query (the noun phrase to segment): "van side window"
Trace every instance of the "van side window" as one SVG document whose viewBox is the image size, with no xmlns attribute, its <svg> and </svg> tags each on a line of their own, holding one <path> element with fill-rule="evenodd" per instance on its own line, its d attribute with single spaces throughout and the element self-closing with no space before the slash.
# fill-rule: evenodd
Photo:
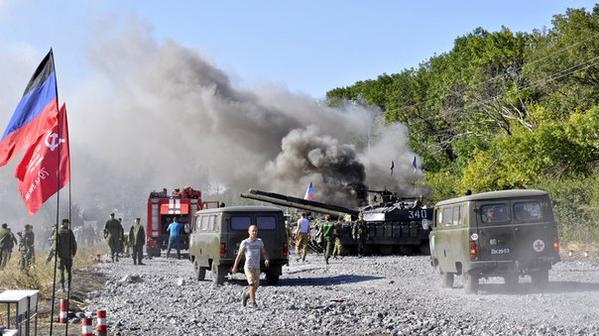
<svg viewBox="0 0 599 336">
<path fill-rule="evenodd" d="M 456 226 L 460 224 L 461 212 L 461 207 L 459 206 L 455 206 L 457 207 L 453 207 L 453 214 L 452 225 Z"/>
<path fill-rule="evenodd" d="M 274 230 L 276 227 L 276 218 L 273 216 L 257 216 L 256 218 L 256 222 L 259 230 Z"/>
<path fill-rule="evenodd" d="M 442 218 L 442 222 L 444 226 L 450 226 L 452 222 L 453 216 L 453 208 L 448 207 L 448 208 L 443 209 Z"/>
<path fill-rule="evenodd" d="M 542 213 L 540 204 L 536 201 L 530 201 L 526 202 L 514 202 L 514 214 L 516 219 L 522 221 L 537 221 L 542 219 Z"/>
<path fill-rule="evenodd" d="M 192 229 L 193 229 L 194 232 L 200 229 L 201 225 L 201 216 L 198 216 L 195 220 L 195 221 L 194 225 L 195 224 Z"/>
<path fill-rule="evenodd" d="M 251 223 L 251 218 L 248 216 L 232 216 L 231 219 L 231 229 L 234 230 L 247 231 Z"/>
<path fill-rule="evenodd" d="M 207 230 L 212 231 L 216 230 L 215 229 L 216 218 L 217 216 L 215 215 L 211 215 L 209 218 L 208 224 L 207 226 Z"/>
<path fill-rule="evenodd" d="M 505 204 L 492 204 L 486 205 L 481 206 L 480 214 L 482 223 L 488 223 L 486 224 L 495 223 L 508 222 L 510 219 L 508 208 Z"/>
<path fill-rule="evenodd" d="M 209 216 L 203 216 L 201 218 L 200 229 L 201 231 L 205 231 L 209 228 L 207 228 Z"/>
</svg>

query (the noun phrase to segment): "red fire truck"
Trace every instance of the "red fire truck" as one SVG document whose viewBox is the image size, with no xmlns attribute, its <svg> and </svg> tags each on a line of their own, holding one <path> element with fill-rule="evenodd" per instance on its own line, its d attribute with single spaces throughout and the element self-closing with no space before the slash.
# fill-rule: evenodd
<svg viewBox="0 0 599 336">
<path fill-rule="evenodd" d="M 160 256 L 162 250 L 167 249 L 169 234 L 166 230 L 169 225 L 175 217 L 178 222 L 183 224 L 185 229 L 182 235 L 180 243 L 181 249 L 188 249 L 189 245 L 189 228 L 193 221 L 193 215 L 199 210 L 218 207 L 222 204 L 218 201 L 203 201 L 201 191 L 188 187 L 181 189 L 174 189 L 169 194 L 166 188 L 159 192 L 154 191 L 150 193 L 147 205 L 147 219 L 146 230 L 147 240 L 146 249 L 149 257 L 156 257 Z"/>
</svg>

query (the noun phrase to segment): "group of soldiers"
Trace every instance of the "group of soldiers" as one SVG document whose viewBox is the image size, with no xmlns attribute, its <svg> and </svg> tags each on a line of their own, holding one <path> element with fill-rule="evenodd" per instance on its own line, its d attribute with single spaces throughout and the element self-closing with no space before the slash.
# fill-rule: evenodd
<svg viewBox="0 0 599 336">
<path fill-rule="evenodd" d="M 325 261 L 328 265 L 330 257 L 336 258 L 344 255 L 343 237 L 344 233 L 343 226 L 345 222 L 351 222 L 351 231 L 352 239 L 356 241 L 358 255 L 361 256 L 365 253 L 365 243 L 368 237 L 368 230 L 362 214 L 360 213 L 357 220 L 352 222 L 344 218 L 340 218 L 335 222 L 331 222 L 331 216 L 327 214 L 319 225 L 312 226 L 306 214 L 302 212 L 291 235 L 294 239 L 297 256 L 297 261 L 302 260 L 304 261 L 307 254 L 308 246 L 313 238 L 311 232 L 314 228 L 318 228 L 314 237 L 317 245 L 323 249 Z"/>
<path fill-rule="evenodd" d="M 26 271 L 35 264 L 34 240 L 34 235 L 31 224 L 26 224 L 23 231 L 16 233 L 19 238 L 18 242 L 10 227 L 9 228 L 7 223 L 3 223 L 0 228 L 0 269 L 3 269 L 7 264 L 11 257 L 13 250 L 16 246 L 21 256 L 19 263 L 20 270 Z"/>
<path fill-rule="evenodd" d="M 143 253 L 143 247 L 145 244 L 145 231 L 143 227 L 140 223 L 140 218 L 136 218 L 127 235 L 124 231 L 121 219 L 115 219 L 115 214 L 111 213 L 109 218 L 106 222 L 103 231 L 104 237 L 108 243 L 110 250 L 111 260 L 119 262 L 119 254 L 128 250 L 131 249 L 131 255 L 135 265 L 145 265 L 142 261 Z"/>
<path fill-rule="evenodd" d="M 35 265 L 35 237 L 32 225 L 26 224 L 23 231 L 17 233 L 19 240 L 18 242 L 7 223 L 3 223 L 0 228 L 0 269 L 5 268 L 11 257 L 13 248 L 17 245 L 20 255 L 19 268 L 26 273 Z M 70 229 L 68 219 L 63 219 L 57 234 L 54 229 L 50 238 L 52 245 L 46 262 L 50 261 L 52 257 L 57 256 L 60 262 L 59 264 L 61 280 L 61 287 L 64 291 L 65 285 L 65 271 L 67 274 L 67 286 L 70 287 L 71 281 L 72 260 L 76 253 L 77 245 L 73 233 Z"/>
</svg>

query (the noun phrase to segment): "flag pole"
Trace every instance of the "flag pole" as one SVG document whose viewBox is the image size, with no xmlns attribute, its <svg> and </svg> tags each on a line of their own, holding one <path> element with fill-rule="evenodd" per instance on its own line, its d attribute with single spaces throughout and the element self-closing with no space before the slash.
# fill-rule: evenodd
<svg viewBox="0 0 599 336">
<path fill-rule="evenodd" d="M 52 333 L 54 322 L 54 306 L 56 299 L 56 271 L 58 251 L 58 220 L 60 205 L 60 194 L 58 191 L 56 194 L 56 220 L 54 224 L 54 274 L 52 282 L 52 305 L 51 303 L 52 310 L 50 314 L 50 336 L 54 335 Z M 52 59 L 52 66 L 54 69 L 54 78 L 56 78 L 56 66 L 54 63 L 54 53 L 50 47 L 50 52 Z M 58 110 L 59 106 L 58 105 L 58 82 L 55 81 L 56 84 L 54 88 L 56 91 L 56 109 Z M 60 159 L 58 165 L 60 170 Z M 58 150 L 60 150 L 60 146 L 58 146 Z M 59 175 L 55 176 L 58 178 Z"/>
<path fill-rule="evenodd" d="M 72 223 L 71 216 L 71 182 L 69 178 L 68 197 L 68 216 L 69 220 L 68 229 L 71 230 Z M 72 262 L 70 275 L 68 279 L 67 299 L 69 303 L 69 311 L 70 309 L 70 299 L 72 283 Z M 61 135 L 68 133 L 68 123 L 64 121 L 64 124 L 67 128 L 66 130 L 62 129 L 63 123 L 60 119 L 61 112 L 59 115 L 59 124 L 58 128 Z M 68 325 L 69 327 L 68 310 L 65 328 L 65 336 L 68 336 Z M 68 165 L 68 169 L 70 173 L 70 133 L 69 135 L 69 144 L 68 151 L 67 155 L 69 156 Z M 60 169 L 58 171 L 58 180 L 57 189 L 60 190 L 61 186 L 61 180 Z M 68 245 L 69 255 L 71 252 L 71 244 L 70 233 L 67 245 Z M 66 106 L 63 117 L 66 120 L 68 120 L 67 115 Z M 59 149 L 58 155 L 59 159 L 59 167 L 60 167 L 61 157 Z"/>
</svg>

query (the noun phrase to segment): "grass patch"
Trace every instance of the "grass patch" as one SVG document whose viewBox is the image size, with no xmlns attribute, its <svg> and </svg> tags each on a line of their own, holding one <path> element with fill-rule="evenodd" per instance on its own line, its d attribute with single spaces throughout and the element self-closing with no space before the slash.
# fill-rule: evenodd
<svg viewBox="0 0 599 336">
<path fill-rule="evenodd" d="M 26 271 L 20 271 L 19 266 L 20 254 L 14 249 L 11 258 L 6 267 L 0 271 L 0 291 L 11 289 L 34 289 L 40 291 L 40 298 L 51 298 L 52 292 L 54 269 L 54 258 L 46 264 L 46 258 L 48 254 L 48 250 L 36 250 L 36 259 L 33 267 Z M 97 254 L 102 254 L 106 253 L 106 247 L 98 245 L 92 246 L 80 246 L 74 259 L 73 270 L 85 270 L 96 263 L 95 260 Z M 57 288 L 61 287 L 59 282 L 60 278 L 59 271 L 57 268 Z M 74 275 L 73 280 L 73 287 L 77 286 L 77 279 Z"/>
</svg>

